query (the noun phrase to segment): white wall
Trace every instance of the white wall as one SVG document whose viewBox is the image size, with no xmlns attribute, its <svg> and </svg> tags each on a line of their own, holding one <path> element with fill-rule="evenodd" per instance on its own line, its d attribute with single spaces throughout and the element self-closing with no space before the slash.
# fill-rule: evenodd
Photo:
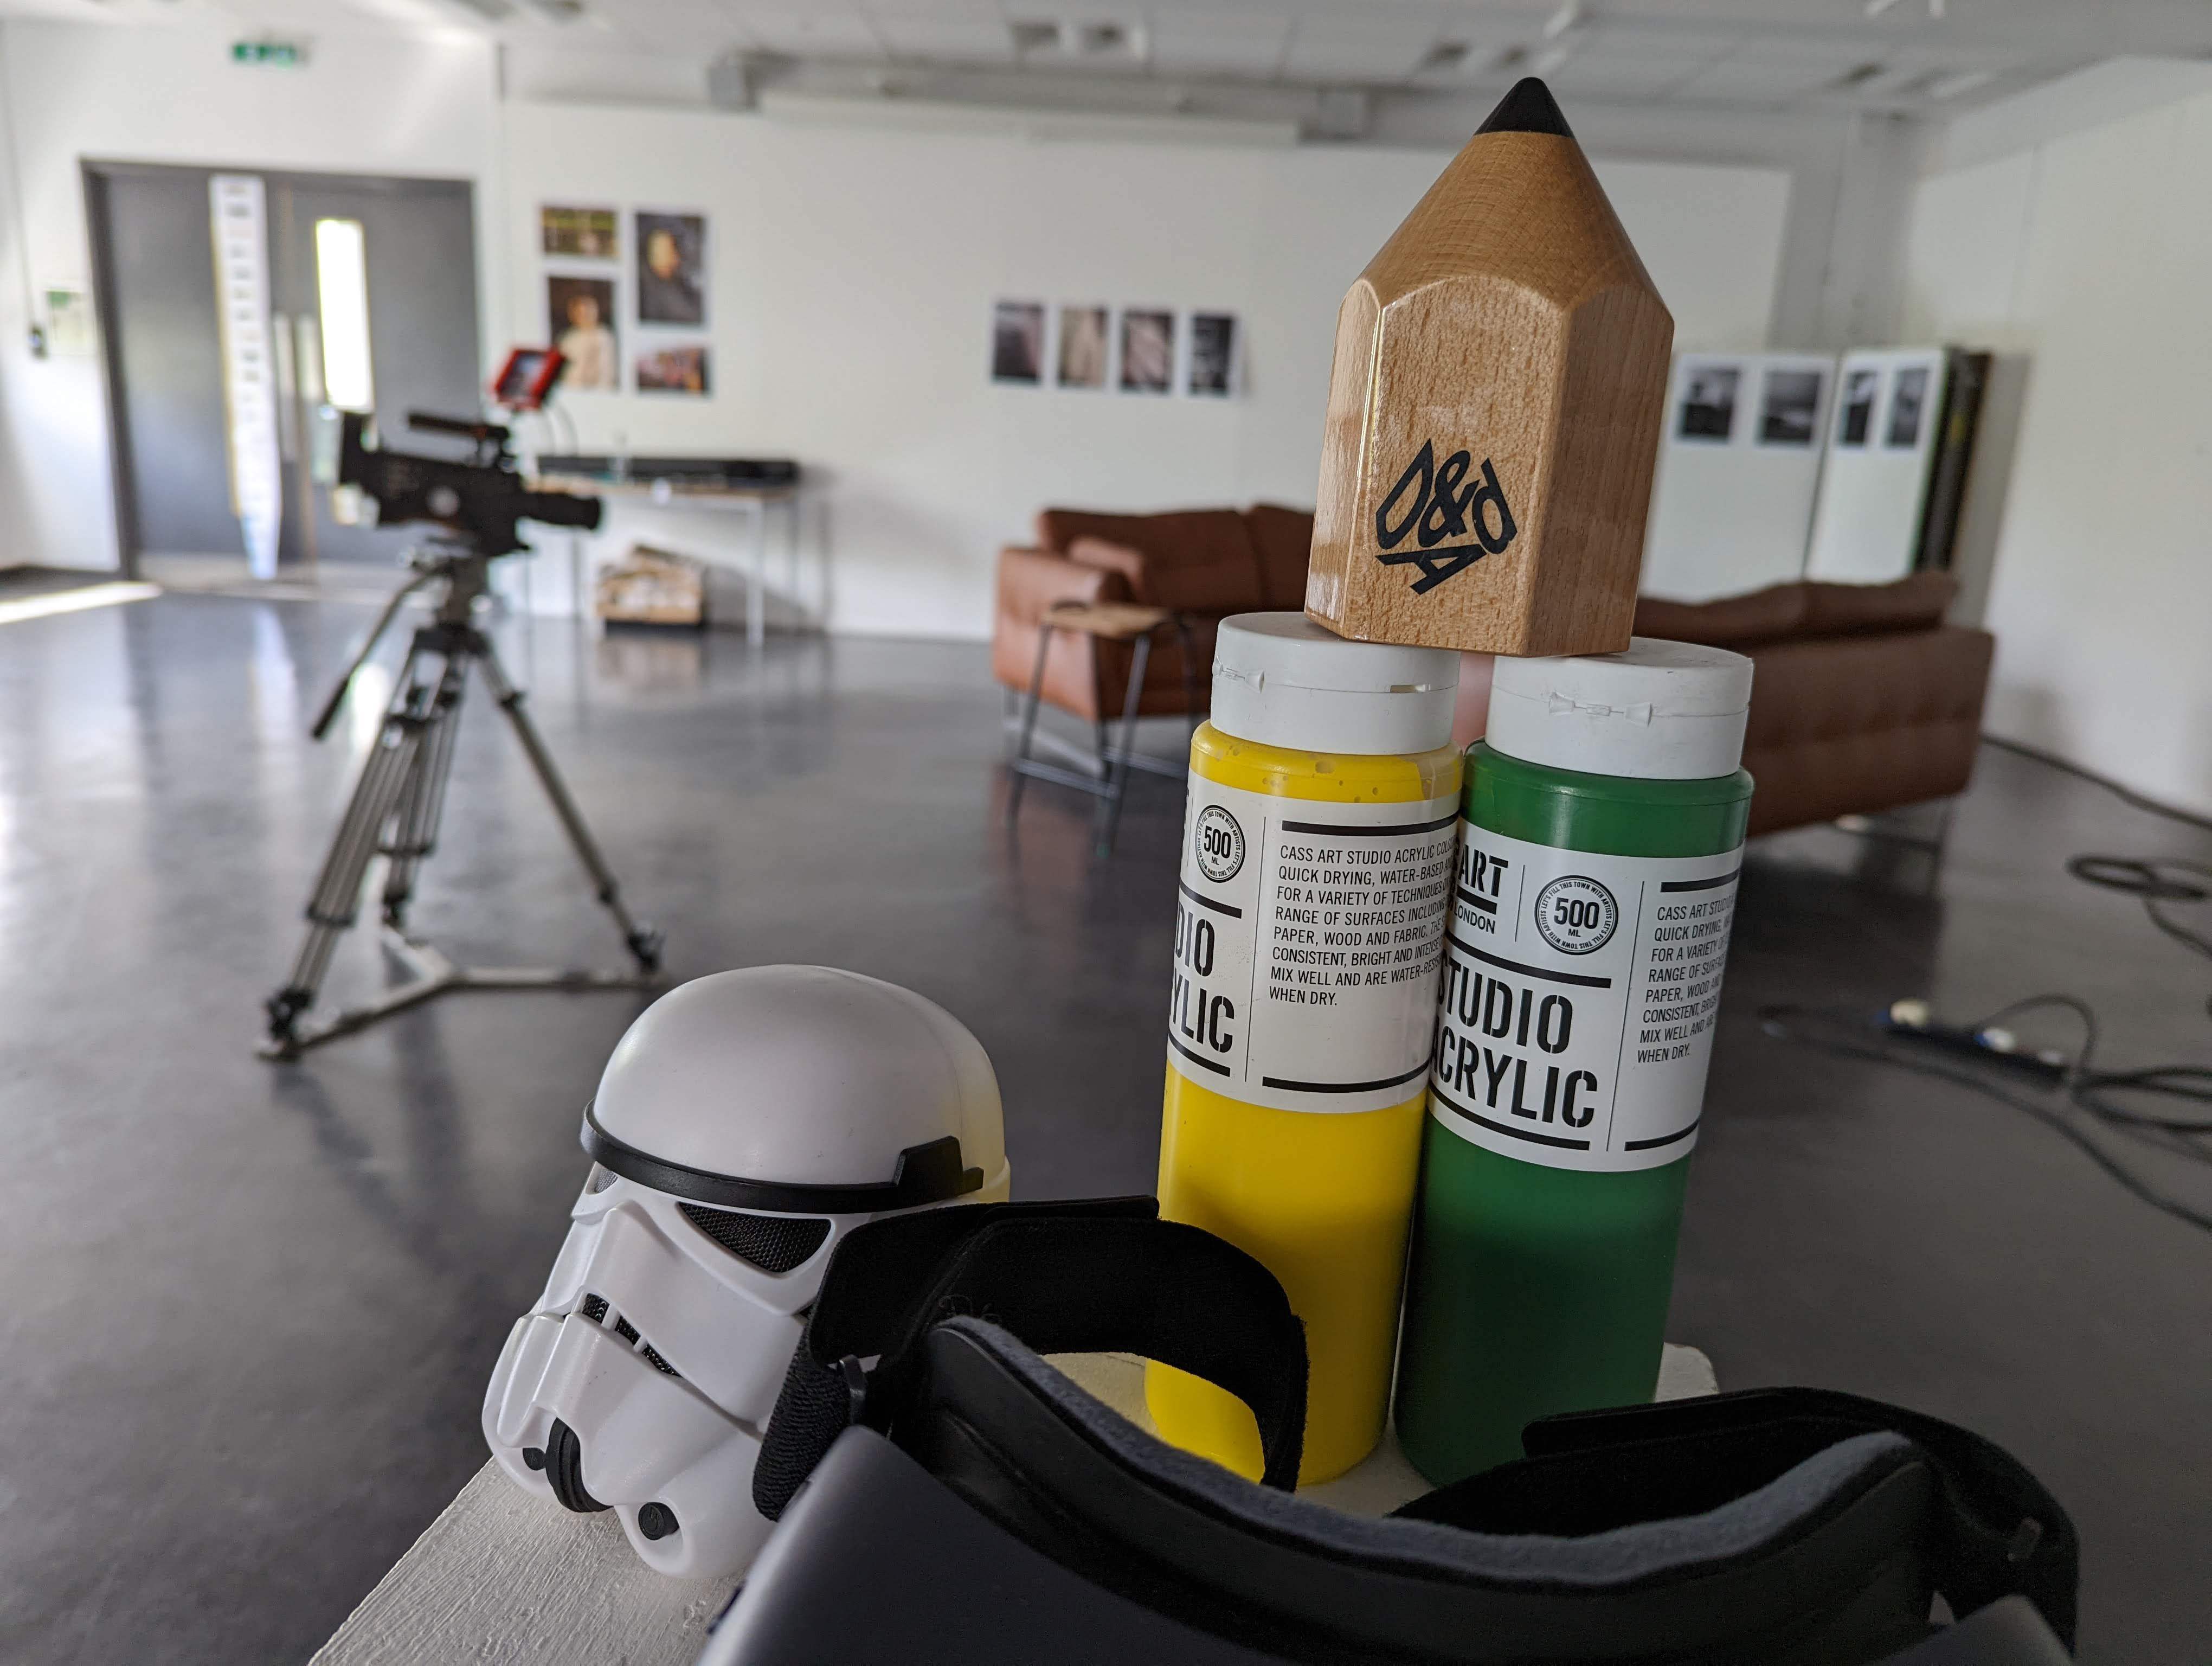
<svg viewBox="0 0 2212 1666">
<path fill-rule="evenodd" d="M 466 37 L 321 36 L 307 70 L 236 69 L 227 59 L 228 30 L 9 23 L 0 31 L 35 283 L 85 279 L 87 261 L 79 164 L 83 157 L 463 177 L 477 183 L 485 356 L 546 332 L 536 213 L 544 200 L 700 209 L 712 215 L 714 397 L 567 395 L 583 448 L 790 453 L 815 482 L 810 539 L 826 536 L 835 556 L 835 629 L 976 637 L 988 632 L 994 556 L 1048 502 L 1136 508 L 1313 498 L 1334 310 L 1349 281 L 1442 167 L 1449 149 L 1374 145 L 1248 149 L 802 125 L 692 109 L 499 100 L 496 60 Z M 1599 172 L 1672 309 L 1681 344 L 1756 347 L 1767 339 L 1791 216 L 1791 173 L 1771 166 L 1600 159 Z M 990 306 L 999 297 L 1225 307 L 1245 322 L 1247 389 L 1228 403 L 993 386 L 985 377 Z M 0 487 L 11 508 L 9 558 L 106 566 L 115 560 L 103 393 L 94 362 L 28 359 L 10 249 L 0 248 Z M 681 544 L 699 529 L 689 518 L 626 513 L 618 531 Z"/>
<path fill-rule="evenodd" d="M 1905 313 L 1906 338 L 1948 339 L 2026 356 L 2026 386 L 1984 614 L 1999 648 L 1987 724 L 1992 733 L 2042 748 L 2166 800 L 2212 812 L 2212 93 L 2200 92 L 2084 127 L 2064 100 L 2033 94 L 2049 137 L 2013 152 L 1932 174 L 1918 188 L 1907 243 Z M 1996 110 L 1978 119 L 2002 133 L 2021 112 Z M 2110 76 L 2095 76 L 2084 94 L 2108 101 Z"/>
<path fill-rule="evenodd" d="M 489 198 L 495 198 L 495 59 L 486 44 L 463 35 L 319 34 L 317 53 L 304 69 L 243 68 L 228 60 L 235 28 L 100 27 L 14 20 L 0 27 L 0 88 L 16 154 L 0 183 L 21 195 L 0 218 L 0 502 L 7 507 L 0 561 L 108 569 L 117 562 L 104 388 L 96 358 L 32 359 L 26 343 L 31 313 L 21 277 L 26 263 L 34 291 L 52 284 L 91 287 L 80 162 L 86 159 L 462 178 L 477 184 L 483 294 L 491 295 L 504 243 L 483 237 Z"/>
<path fill-rule="evenodd" d="M 715 397 L 566 395 L 585 446 L 792 453 L 823 479 L 836 571 L 835 628 L 851 631 L 977 636 L 988 634 L 990 575 L 998 547 L 1024 537 L 1036 509 L 1050 502 L 1133 508 L 1313 499 L 1336 307 L 1350 281 L 1439 170 L 1447 153 L 1369 147 L 1227 149 L 786 124 L 759 117 L 514 103 L 505 117 L 514 246 L 510 316 L 542 333 L 544 311 L 535 215 L 544 200 L 702 208 L 713 216 Z M 1788 179 L 1774 170 L 1602 162 L 1599 171 L 1687 339 L 1759 341 L 1765 332 L 1787 211 Z M 992 386 L 985 374 L 990 307 L 999 298 L 1226 307 L 1244 320 L 1247 387 L 1227 402 Z M 678 542 L 688 528 L 671 516 L 654 531 Z"/>
</svg>

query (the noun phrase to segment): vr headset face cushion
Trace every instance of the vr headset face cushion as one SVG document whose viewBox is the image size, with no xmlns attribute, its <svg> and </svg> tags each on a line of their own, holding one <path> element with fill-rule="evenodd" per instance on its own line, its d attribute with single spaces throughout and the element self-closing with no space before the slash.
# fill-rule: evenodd
<svg viewBox="0 0 2212 1666">
<path fill-rule="evenodd" d="M 1837 1442 L 1719 1509 L 1579 1535 L 1472 1532 L 1429 1521 L 1362 1518 L 1252 1484 L 1146 1435 L 1083 1391 L 1001 1329 L 962 1317 L 935 1326 L 925 1342 L 926 1369 L 892 1438 L 955 1491 L 1052 1560 L 1182 1622 L 1300 1657 L 1432 1658 L 1437 1638 L 1468 1638 L 1468 1659 L 1644 1659 L 1650 1639 L 1680 1639 L 1685 1659 L 1787 1661 L 1838 1614 L 1873 1654 L 1924 1633 L 1930 1587 L 1912 1549 L 1934 1489 L 1911 1441 L 1874 1431 Z M 1817 1651 L 1803 1658 L 1864 1658 Z"/>
</svg>

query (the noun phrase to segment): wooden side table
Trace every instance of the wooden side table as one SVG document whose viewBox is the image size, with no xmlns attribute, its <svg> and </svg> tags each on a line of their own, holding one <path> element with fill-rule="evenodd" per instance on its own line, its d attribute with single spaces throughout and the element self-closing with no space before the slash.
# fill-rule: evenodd
<svg viewBox="0 0 2212 1666">
<path fill-rule="evenodd" d="M 1010 827 L 1016 821 L 1026 780 L 1036 778 L 1069 787 L 1097 797 L 1096 849 L 1100 857 L 1111 854 L 1129 771 L 1139 768 L 1179 779 L 1187 770 L 1185 763 L 1145 757 L 1134 751 L 1135 727 L 1152 643 L 1162 632 L 1172 632 L 1181 647 L 1186 708 L 1194 722 L 1198 707 L 1191 634 L 1183 616 L 1166 608 L 1128 603 L 1064 603 L 1049 609 L 1040 621 L 1035 669 L 1024 705 L 1017 748 L 1008 764 L 1013 776 L 1006 816 Z M 1087 775 L 1030 757 L 1049 647 L 1054 632 L 1064 630 L 1133 646 L 1132 666 L 1125 693 L 1119 749 L 1109 749 L 1101 742 L 1095 773 Z"/>
</svg>

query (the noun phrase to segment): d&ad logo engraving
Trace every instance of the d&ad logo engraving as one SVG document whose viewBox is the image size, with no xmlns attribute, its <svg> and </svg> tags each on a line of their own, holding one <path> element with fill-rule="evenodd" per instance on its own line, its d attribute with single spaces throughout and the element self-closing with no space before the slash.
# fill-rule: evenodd
<svg viewBox="0 0 2212 1666">
<path fill-rule="evenodd" d="M 1468 450 L 1455 451 L 1438 465 L 1431 441 L 1425 442 L 1376 510 L 1374 521 L 1380 562 L 1387 565 L 1413 564 L 1424 575 L 1411 587 L 1415 594 L 1425 593 L 1488 555 L 1502 554 L 1518 533 L 1492 460 L 1486 457 L 1474 480 L 1466 479 L 1474 466 Z M 1413 546 L 1401 549 L 1410 534 Z"/>
</svg>

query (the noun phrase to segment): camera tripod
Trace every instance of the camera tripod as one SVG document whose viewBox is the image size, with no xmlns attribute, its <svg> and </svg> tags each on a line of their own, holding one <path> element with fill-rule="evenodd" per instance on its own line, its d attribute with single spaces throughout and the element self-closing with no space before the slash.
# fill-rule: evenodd
<svg viewBox="0 0 2212 1666">
<path fill-rule="evenodd" d="M 376 739 L 368 752 L 306 909 L 308 931 L 286 984 L 267 1000 L 268 1034 L 257 1050 L 265 1059 L 283 1060 L 452 989 L 581 989 L 647 988 L 658 982 L 663 934 L 630 917 L 610 869 L 489 639 L 472 622 L 473 605 L 488 590 L 489 556 L 469 544 L 441 541 L 409 553 L 415 575 L 394 594 L 332 692 L 311 733 L 319 740 L 333 723 L 356 676 L 411 593 L 435 581 L 446 586 L 432 622 L 415 630 Z M 406 931 L 406 915 L 422 866 L 434 850 L 471 668 L 480 671 L 635 963 L 635 971 L 464 967 Z M 382 945 L 411 976 L 376 1000 L 318 1019 L 308 1018 L 339 937 L 356 921 L 370 860 L 380 854 L 387 861 L 381 901 Z"/>
</svg>

